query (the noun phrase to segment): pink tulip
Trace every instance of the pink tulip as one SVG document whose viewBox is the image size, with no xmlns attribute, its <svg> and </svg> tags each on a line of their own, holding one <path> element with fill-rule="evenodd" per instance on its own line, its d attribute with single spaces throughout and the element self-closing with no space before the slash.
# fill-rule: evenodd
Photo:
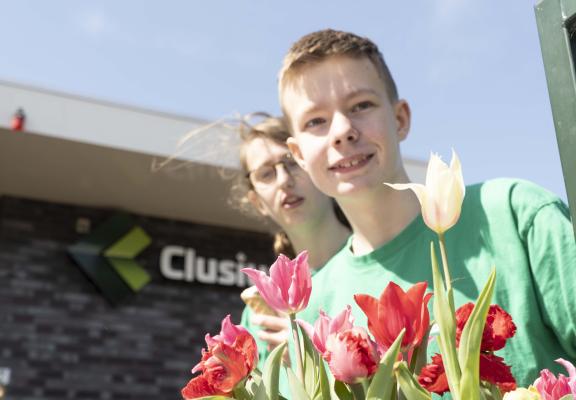
<svg viewBox="0 0 576 400">
<path fill-rule="evenodd" d="M 326 341 L 329 335 L 336 334 L 353 327 L 354 318 L 351 314 L 351 307 L 348 305 L 344 310 L 333 319 L 327 315 L 324 311 L 320 310 L 320 316 L 315 322 L 313 327 L 305 321 L 301 320 L 297 321 L 310 338 L 318 352 L 322 355 L 326 352 Z"/>
<path fill-rule="evenodd" d="M 221 330 L 219 334 L 213 337 L 210 336 L 210 334 L 206 334 L 205 339 L 207 344 L 209 348 L 215 345 L 219 342 L 223 342 L 231 347 L 239 335 L 244 335 L 249 333 L 245 328 L 240 325 L 235 325 L 232 323 L 230 315 L 228 315 L 221 321 Z"/>
<path fill-rule="evenodd" d="M 326 341 L 326 350 L 324 354 L 324 358 L 327 362 L 332 373 L 337 380 L 350 384 L 357 383 L 374 375 L 377 370 L 379 361 L 379 356 L 376 343 L 371 340 L 366 330 L 359 327 L 352 327 L 352 328 L 336 333 L 329 335 Z"/>
<path fill-rule="evenodd" d="M 555 360 L 555 361 L 563 366 L 568 371 L 569 377 L 569 383 L 572 393 L 572 394 L 576 396 L 576 367 L 570 362 L 561 358 Z"/>
<path fill-rule="evenodd" d="M 304 251 L 293 260 L 281 254 L 270 268 L 270 277 L 263 272 L 250 268 L 245 268 L 240 271 L 249 276 L 256 286 L 261 295 L 267 304 L 280 313 L 294 314 L 306 308 L 309 300 L 312 288 L 311 281 L 311 276 L 307 260 L 308 256 L 308 252 Z"/>
<path fill-rule="evenodd" d="M 426 176 L 426 184 L 396 184 L 384 183 L 397 190 L 402 190 L 411 189 L 416 195 L 421 205 L 423 219 L 427 226 L 438 234 L 442 234 L 453 226 L 459 218 L 465 191 L 460 162 L 454 150 L 449 168 L 436 154 L 431 154 Z"/>
<path fill-rule="evenodd" d="M 543 400 L 557 400 L 562 398 L 563 396 L 571 394 L 576 397 L 576 369 L 573 364 L 566 360 L 560 358 L 555 361 L 564 366 L 569 373 L 568 377 L 560 373 L 557 378 L 547 369 L 545 369 L 540 372 L 540 376 L 534 383 L 534 385 L 537 389 L 542 397 Z"/>
</svg>

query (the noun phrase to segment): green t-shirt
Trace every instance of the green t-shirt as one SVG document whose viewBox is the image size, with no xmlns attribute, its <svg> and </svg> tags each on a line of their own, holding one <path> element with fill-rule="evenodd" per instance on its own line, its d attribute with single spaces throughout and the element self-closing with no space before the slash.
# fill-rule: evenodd
<svg viewBox="0 0 576 400">
<path fill-rule="evenodd" d="M 456 307 L 470 301 L 475 302 L 490 273 L 492 266 L 496 266 L 497 278 L 492 303 L 498 304 L 511 314 L 517 327 L 516 334 L 498 354 L 510 365 L 519 385 L 525 386 L 533 382 L 541 369 L 546 368 L 559 372 L 563 369 L 553 361 L 561 357 L 576 363 L 576 245 L 567 207 L 558 197 L 531 183 L 518 180 L 499 179 L 468 187 L 459 222 L 445 234 Z M 436 234 L 426 227 L 420 215 L 392 240 L 369 254 L 358 256 L 352 254 L 349 243 L 338 253 L 314 276 L 312 294 L 309 307 L 297 316 L 313 324 L 320 308 L 333 317 L 350 303 L 357 326 L 366 326 L 366 317 L 353 300 L 354 294 L 363 293 L 378 297 L 388 283 L 394 281 L 406 290 L 416 282 L 427 281 L 431 291 L 432 285 L 430 242 L 438 240 Z"/>
</svg>

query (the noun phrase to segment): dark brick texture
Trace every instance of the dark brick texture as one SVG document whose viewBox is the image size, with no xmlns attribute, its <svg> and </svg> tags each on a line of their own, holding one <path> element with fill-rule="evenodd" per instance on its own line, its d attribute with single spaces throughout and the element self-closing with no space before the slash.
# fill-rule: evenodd
<svg viewBox="0 0 576 400">
<path fill-rule="evenodd" d="M 225 287 L 164 279 L 160 272 L 159 263 L 161 249 L 168 244 L 194 248 L 205 257 L 233 259 L 238 251 L 245 252 L 249 261 L 267 265 L 274 260 L 271 250 L 271 238 L 265 234 L 133 215 L 135 221 L 152 239 L 152 244 L 136 258 L 152 277 L 151 282 L 128 300 L 115 306 L 108 302 L 67 253 L 67 247 L 83 237 L 76 232 L 77 218 L 88 218 L 93 229 L 114 215 L 117 210 L 80 207 L 3 196 L 0 200 L 0 367 L 11 368 L 11 381 L 7 388 L 7 399 L 29 400 L 70 399 L 155 399 L 180 399 L 179 391 L 191 377 L 190 370 L 199 359 L 205 333 L 217 334 L 224 315 L 231 314 L 234 322 L 238 324 L 243 305 L 239 298 L 240 288 Z"/>
</svg>

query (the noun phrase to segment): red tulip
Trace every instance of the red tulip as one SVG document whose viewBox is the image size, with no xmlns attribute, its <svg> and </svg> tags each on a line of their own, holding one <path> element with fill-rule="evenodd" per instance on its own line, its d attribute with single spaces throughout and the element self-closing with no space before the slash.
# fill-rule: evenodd
<svg viewBox="0 0 576 400">
<path fill-rule="evenodd" d="M 264 272 L 250 268 L 245 268 L 240 271 L 249 276 L 256 286 L 261 295 L 267 304 L 280 313 L 294 314 L 306 308 L 309 300 L 312 288 L 311 281 L 311 276 L 307 260 L 308 256 L 308 252 L 304 251 L 293 260 L 281 254 L 270 268 L 270 276 L 267 276 Z"/>
<path fill-rule="evenodd" d="M 424 294 L 428 285 L 424 282 L 417 283 L 405 293 L 396 283 L 390 282 L 378 299 L 368 295 L 358 294 L 354 296 L 356 302 L 366 315 L 368 319 L 368 327 L 378 344 L 382 346 L 384 350 L 388 349 L 404 328 L 405 334 L 401 346 L 401 352 L 409 351 L 420 344 L 429 327 L 429 314 L 427 305 L 432 294 Z"/>
<path fill-rule="evenodd" d="M 246 329 L 240 325 L 234 325 L 231 320 L 230 315 L 228 315 L 221 321 L 221 330 L 219 334 L 213 337 L 210 336 L 210 334 L 206 334 L 205 339 L 207 344 L 209 348 L 219 343 L 224 343 L 230 346 L 233 346 L 235 341 L 240 337 L 247 336 L 251 335 Z"/>
<path fill-rule="evenodd" d="M 184 400 L 193 399 L 208 396 L 213 396 L 218 395 L 227 396 L 227 393 L 220 391 L 211 385 L 203 375 L 199 375 L 189 381 L 185 388 L 182 389 L 181 394 Z"/>
<path fill-rule="evenodd" d="M 449 386 L 442 358 L 440 354 L 435 354 L 432 358 L 432 362 L 423 367 L 418 378 L 419 383 L 426 389 L 431 392 L 439 394 L 442 394 L 449 391 Z"/>
<path fill-rule="evenodd" d="M 213 337 L 206 335 L 207 350 L 203 349 L 201 361 L 193 368 L 192 373 L 201 372 L 201 374 L 190 380 L 181 393 L 184 399 L 188 400 L 211 395 L 230 395 L 235 387 L 247 377 L 254 368 L 258 360 L 257 346 L 253 337 L 242 326 L 232 324 L 229 314 L 222 322 L 222 328 L 220 333 Z"/>
<path fill-rule="evenodd" d="M 498 386 L 502 392 L 507 392 L 516 389 L 516 382 L 510 371 L 510 366 L 506 365 L 502 358 L 490 353 L 481 353 L 479 365 L 480 369 L 480 380 L 493 384 Z M 432 362 L 424 367 L 422 369 L 418 378 L 419 383 L 430 392 L 441 394 L 449 391 L 448 383 L 441 355 L 437 354 L 432 357 Z"/>
<path fill-rule="evenodd" d="M 492 352 L 503 348 L 507 340 L 515 334 L 516 328 L 510 315 L 498 305 L 491 305 L 488 312 L 481 343 L 480 364 L 480 379 L 498 386 L 503 393 L 516 389 L 516 383 L 509 366 L 505 364 L 503 358 L 496 356 Z M 441 394 L 449 390 L 441 355 L 434 355 L 431 363 L 425 366 L 420 373 L 419 382 L 429 391 Z M 456 345 L 459 346 L 460 337 L 474 307 L 474 303 L 467 303 L 456 310 Z"/>
<path fill-rule="evenodd" d="M 490 306 L 487 316 L 482 338 L 481 351 L 496 351 L 501 349 L 505 346 L 507 339 L 511 338 L 516 333 L 516 327 L 510 315 L 503 309 L 499 306 L 494 304 Z M 456 312 L 456 321 L 457 325 L 456 336 L 457 345 L 458 344 L 465 325 L 474 307 L 474 303 L 467 303 L 459 308 Z"/>
<path fill-rule="evenodd" d="M 330 318 L 324 311 L 320 310 L 320 316 L 315 322 L 313 327 L 305 321 L 301 320 L 297 320 L 300 325 L 305 331 L 310 338 L 316 349 L 322 356 L 326 350 L 326 341 L 329 335 L 338 333 L 353 327 L 354 318 L 351 314 L 351 307 L 348 305 L 345 310 L 344 310 L 334 318 Z"/>
<path fill-rule="evenodd" d="M 337 380 L 350 384 L 356 383 L 372 376 L 377 371 L 379 360 L 379 356 L 376 344 L 370 338 L 365 329 L 358 327 L 352 327 L 352 328 L 336 333 L 329 335 L 326 341 L 326 350 L 324 354 L 324 358 L 327 362 L 332 373 Z"/>
</svg>

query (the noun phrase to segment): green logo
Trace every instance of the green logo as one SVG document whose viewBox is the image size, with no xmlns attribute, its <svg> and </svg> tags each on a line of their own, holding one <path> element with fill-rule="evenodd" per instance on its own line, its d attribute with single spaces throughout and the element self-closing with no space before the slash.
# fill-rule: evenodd
<svg viewBox="0 0 576 400">
<path fill-rule="evenodd" d="M 117 304 L 138 291 L 150 281 L 150 275 L 133 259 L 151 243 L 151 239 L 142 228 L 135 226 L 133 219 L 128 215 L 119 213 L 101 225 L 89 235 L 67 249 L 69 253 L 83 271 L 111 303 Z"/>
</svg>

